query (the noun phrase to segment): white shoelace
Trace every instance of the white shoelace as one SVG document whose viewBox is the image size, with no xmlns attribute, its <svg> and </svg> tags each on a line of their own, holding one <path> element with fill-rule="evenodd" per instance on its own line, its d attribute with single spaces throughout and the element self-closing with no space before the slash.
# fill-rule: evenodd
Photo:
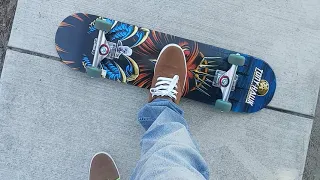
<svg viewBox="0 0 320 180">
<path fill-rule="evenodd" d="M 157 83 L 155 84 L 155 88 L 151 88 L 150 91 L 150 92 L 152 95 L 152 97 L 157 96 L 167 96 L 176 100 L 177 88 L 177 83 L 179 79 L 179 77 L 180 76 L 176 75 L 172 78 L 160 77 L 157 78 Z"/>
</svg>

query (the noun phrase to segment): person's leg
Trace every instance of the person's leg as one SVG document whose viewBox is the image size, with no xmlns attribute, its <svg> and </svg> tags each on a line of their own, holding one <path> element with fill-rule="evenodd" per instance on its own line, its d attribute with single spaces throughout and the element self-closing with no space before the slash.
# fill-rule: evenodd
<svg viewBox="0 0 320 180">
<path fill-rule="evenodd" d="M 152 102 L 145 105 L 139 113 L 139 121 L 143 127 L 147 130 L 143 136 L 141 142 L 141 157 L 130 179 L 137 179 L 141 180 L 148 179 L 209 179 L 208 168 L 204 159 L 200 154 L 198 149 L 191 137 L 186 122 L 182 116 L 183 112 L 178 106 L 171 101 L 164 99 L 157 99 Z"/>
<path fill-rule="evenodd" d="M 181 48 L 176 45 L 167 45 L 161 52 L 157 61 L 149 97 L 149 103 L 142 108 L 139 113 L 139 121 L 143 127 L 147 130 L 141 141 L 141 157 L 130 179 L 146 180 L 153 179 L 209 179 L 209 175 L 208 168 L 206 163 L 192 139 L 188 129 L 187 124 L 183 117 L 183 111 L 177 106 L 182 95 L 186 79 L 186 62 Z M 90 180 L 115 179 L 120 179 L 119 173 L 115 164 L 111 156 L 105 153 L 97 153 L 92 160 L 90 171 Z"/>
<path fill-rule="evenodd" d="M 158 58 L 150 91 L 149 102 L 140 111 L 138 115 L 139 121 L 146 131 L 141 140 L 141 157 L 130 179 L 136 179 L 140 180 L 149 179 L 209 179 L 208 167 L 206 163 L 192 139 L 188 129 L 187 123 L 183 117 L 183 112 L 178 106 L 185 85 L 186 77 L 186 63 L 182 49 L 176 45 L 167 45 L 161 52 Z"/>
</svg>

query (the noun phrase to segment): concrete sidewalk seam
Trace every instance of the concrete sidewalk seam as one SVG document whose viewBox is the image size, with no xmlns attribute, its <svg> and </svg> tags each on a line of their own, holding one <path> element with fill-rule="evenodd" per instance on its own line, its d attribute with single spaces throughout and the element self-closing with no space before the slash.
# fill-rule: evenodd
<svg viewBox="0 0 320 180">
<path fill-rule="evenodd" d="M 62 60 L 58 57 L 53 56 L 44 54 L 42 53 L 40 53 L 28 50 L 20 48 L 13 47 L 11 46 L 7 46 L 7 49 L 9 49 L 13 51 L 20 52 L 20 53 L 32 55 L 40 57 L 54 60 L 59 61 L 60 61 Z"/>
<path fill-rule="evenodd" d="M 59 61 L 61 61 L 61 59 L 57 57 L 36 52 L 20 48 L 12 47 L 13 46 L 8 46 L 7 48 L 13 51 L 19 52 L 25 54 L 32 55 L 40 57 L 54 60 Z M 311 115 L 308 115 L 293 111 L 283 109 L 270 106 L 268 106 L 264 108 L 271 110 L 288 114 L 300 117 L 302 117 L 310 119 L 314 119 L 315 117 Z"/>
<path fill-rule="evenodd" d="M 270 106 L 266 106 L 268 107 L 265 107 L 266 109 L 273 110 L 275 111 L 284 113 L 296 116 L 310 119 L 314 119 L 315 117 L 316 116 L 308 115 L 301 113 L 293 111 L 283 109 Z"/>
</svg>

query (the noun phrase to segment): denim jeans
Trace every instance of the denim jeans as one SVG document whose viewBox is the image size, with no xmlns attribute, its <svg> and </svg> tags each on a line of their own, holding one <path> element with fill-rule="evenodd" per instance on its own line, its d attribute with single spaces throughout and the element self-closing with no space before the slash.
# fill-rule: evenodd
<svg viewBox="0 0 320 180">
<path fill-rule="evenodd" d="M 166 179 L 209 179 L 209 174 L 207 165 L 200 153 L 189 132 L 187 124 L 183 116 L 183 111 L 174 103 L 165 99 L 158 98 L 144 106 L 140 111 L 138 115 L 138 120 L 145 129 L 146 131 L 141 140 L 141 156 L 132 174 L 131 179 L 141 180 Z"/>
</svg>

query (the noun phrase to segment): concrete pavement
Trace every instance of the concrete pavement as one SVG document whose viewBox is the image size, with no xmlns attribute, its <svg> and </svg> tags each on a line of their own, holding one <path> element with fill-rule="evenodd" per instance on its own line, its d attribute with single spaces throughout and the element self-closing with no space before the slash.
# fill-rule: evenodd
<svg viewBox="0 0 320 180">
<path fill-rule="evenodd" d="M 107 151 L 114 156 L 119 166 L 123 179 L 128 179 L 130 173 L 139 157 L 139 139 L 143 133 L 136 120 L 136 112 L 145 102 L 146 90 L 100 79 L 91 79 L 78 72 L 72 71 L 57 60 L 54 44 L 54 37 L 57 26 L 63 18 L 75 12 L 84 12 L 101 15 L 153 29 L 254 55 L 265 59 L 276 71 L 278 86 L 276 94 L 270 106 L 288 113 L 265 109 L 258 113 L 248 115 L 229 113 L 223 114 L 212 110 L 212 107 L 185 99 L 182 104 L 192 133 L 199 144 L 202 152 L 210 167 L 212 179 L 301 179 L 304 167 L 313 119 L 305 118 L 314 116 L 319 85 L 319 74 L 317 70 L 320 54 L 315 48 L 320 45 L 318 23 L 319 12 L 317 11 L 318 3 L 314 0 L 300 2 L 291 0 L 285 2 L 271 3 L 267 1 L 252 2 L 248 0 L 239 2 L 229 1 L 200 2 L 196 1 L 169 1 L 165 2 L 149 1 L 98 1 L 93 4 L 86 1 L 51 1 L 19 0 L 9 45 L 12 50 L 8 50 L 0 83 L 0 107 L 2 115 L 0 117 L 0 159 L 0 177 L 7 179 L 79 179 L 87 179 L 90 158 L 97 151 Z M 290 111 L 299 115 L 291 115 Z"/>
<path fill-rule="evenodd" d="M 139 157 L 139 140 L 143 132 L 136 119 L 138 109 L 146 102 L 147 90 L 102 79 L 92 79 L 79 72 L 72 71 L 61 62 L 9 50 L 8 49 L 1 79 L 0 104 L 3 114 L 0 118 L 1 126 L 1 163 L 0 177 L 6 177 L 5 179 L 53 179 L 86 179 L 88 175 L 89 162 L 92 155 L 98 151 L 106 151 L 113 155 L 117 162 L 123 179 L 127 179 L 130 173 Z M 199 145 L 202 153 L 208 162 L 211 172 L 212 179 L 235 179 L 240 176 L 244 179 L 275 179 L 285 174 L 292 177 L 298 177 L 302 176 L 312 122 L 313 120 L 270 110 L 266 110 L 253 114 L 222 113 L 215 111 L 209 106 L 186 99 L 182 103 L 191 131 Z"/>
</svg>

